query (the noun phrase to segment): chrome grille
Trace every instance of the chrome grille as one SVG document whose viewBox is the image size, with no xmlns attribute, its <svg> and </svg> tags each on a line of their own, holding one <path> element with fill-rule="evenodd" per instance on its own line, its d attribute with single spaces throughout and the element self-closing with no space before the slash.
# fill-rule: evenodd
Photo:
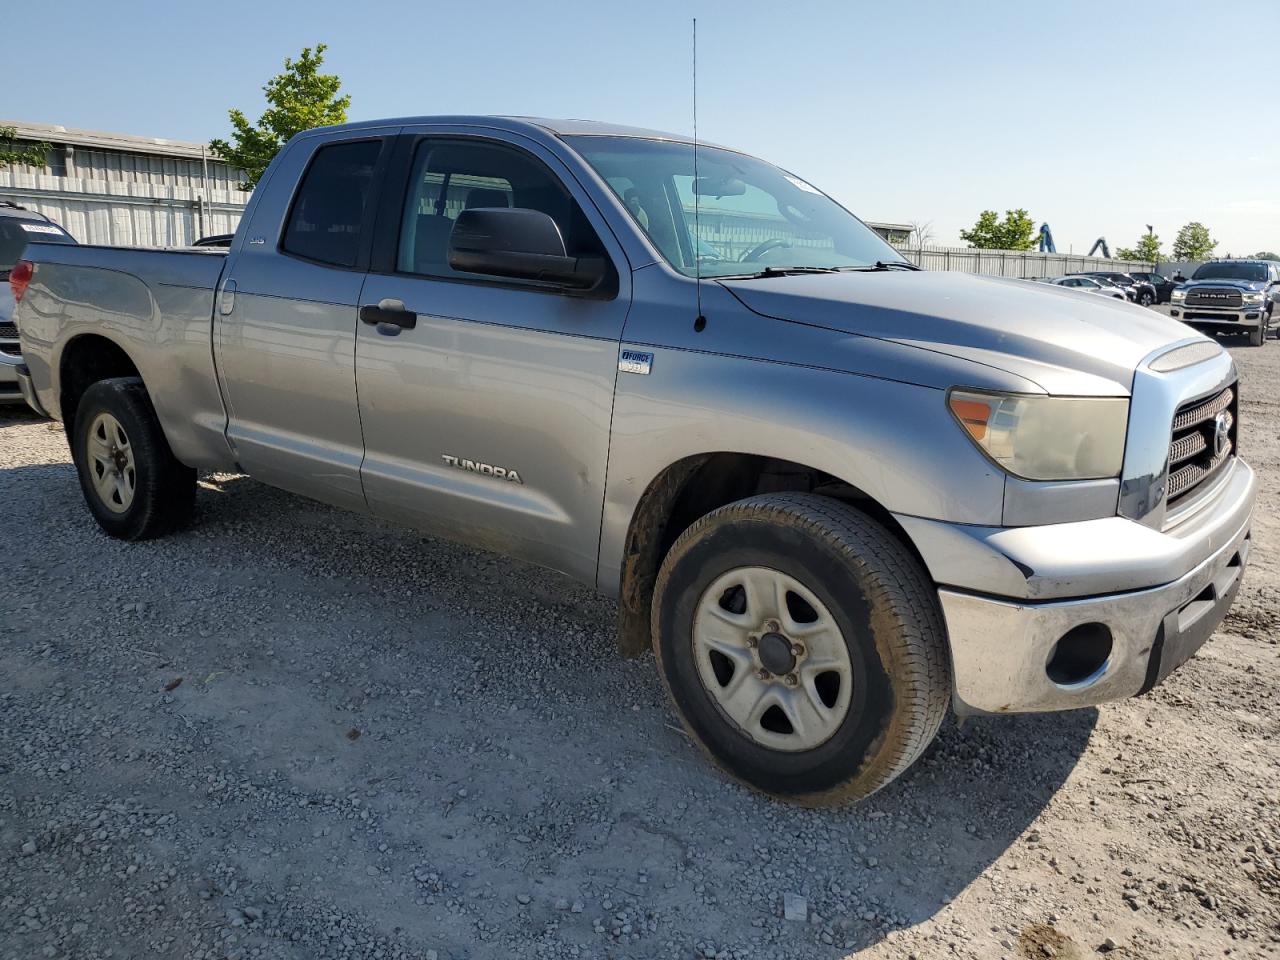
<svg viewBox="0 0 1280 960">
<path fill-rule="evenodd" d="M 1173 420 L 1169 457 L 1169 473 L 1167 485 L 1167 502 L 1170 507 L 1193 492 L 1212 477 L 1235 455 L 1237 446 L 1237 384 L 1233 383 L 1214 395 L 1184 404 L 1178 410 Z M 1224 415 L 1225 442 L 1221 450 L 1215 450 L 1219 415 Z"/>
<path fill-rule="evenodd" d="M 1242 304 L 1241 292 L 1237 289 L 1227 288 L 1205 288 L 1188 291 L 1185 301 L 1186 306 L 1203 306 L 1233 308 L 1239 308 Z"/>
<path fill-rule="evenodd" d="M 0 340 L 17 340 L 19 336 L 16 324 L 12 323 L 0 323 Z"/>
</svg>

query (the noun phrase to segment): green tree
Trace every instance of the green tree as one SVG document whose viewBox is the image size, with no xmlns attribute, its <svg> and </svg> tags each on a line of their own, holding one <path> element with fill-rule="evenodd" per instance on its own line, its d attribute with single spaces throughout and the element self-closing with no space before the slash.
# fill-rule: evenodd
<svg viewBox="0 0 1280 960">
<path fill-rule="evenodd" d="M 1178 260 L 1204 260 L 1211 256 L 1217 244 L 1211 237 L 1207 228 L 1199 222 L 1191 222 L 1181 227 L 1173 246 L 1173 259 Z"/>
<path fill-rule="evenodd" d="M 1256 259 L 1275 261 L 1280 261 L 1280 254 L 1268 251 L 1261 251 L 1254 255 Z"/>
<path fill-rule="evenodd" d="M 307 129 L 346 122 L 350 95 L 340 95 L 341 81 L 337 75 L 319 73 L 326 44 L 317 44 L 314 49 L 304 47 L 298 60 L 284 59 L 284 71 L 267 82 L 263 89 L 269 107 L 254 126 L 238 108 L 229 110 L 233 143 L 218 138 L 211 141 L 210 148 L 215 155 L 246 173 L 247 181 L 240 186 L 250 191 L 261 177 L 269 163 L 292 136 Z"/>
<path fill-rule="evenodd" d="M 1036 244 L 1036 230 L 1034 222 L 1025 209 L 1007 210 L 1002 221 L 994 210 L 983 210 L 973 228 L 960 231 L 960 237 L 972 247 L 987 249 L 1029 250 Z"/>
<path fill-rule="evenodd" d="M 1163 259 L 1163 251 L 1157 234 L 1150 233 L 1141 235 L 1134 248 L 1119 248 L 1116 252 L 1117 258 L 1121 259 L 1155 263 Z"/>
<path fill-rule="evenodd" d="M 0 127 L 0 167 L 15 165 L 27 165 L 37 167 L 45 167 L 48 153 L 52 148 L 51 144 L 44 142 L 20 145 L 17 142 L 17 130 L 13 127 Z"/>
</svg>

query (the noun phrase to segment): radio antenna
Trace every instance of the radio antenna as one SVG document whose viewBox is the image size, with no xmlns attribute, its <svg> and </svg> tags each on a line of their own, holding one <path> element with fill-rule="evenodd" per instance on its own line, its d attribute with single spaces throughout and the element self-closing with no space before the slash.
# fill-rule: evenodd
<svg viewBox="0 0 1280 960">
<path fill-rule="evenodd" d="M 693 180 L 692 189 L 694 201 L 694 212 L 695 226 L 693 248 L 693 256 L 695 267 L 695 282 L 697 313 L 694 328 L 701 332 L 706 323 L 701 304 L 701 261 L 699 245 L 701 241 L 700 226 L 700 199 L 698 181 L 697 90 L 697 18 L 693 17 L 692 22 L 693 137 Z"/>
</svg>

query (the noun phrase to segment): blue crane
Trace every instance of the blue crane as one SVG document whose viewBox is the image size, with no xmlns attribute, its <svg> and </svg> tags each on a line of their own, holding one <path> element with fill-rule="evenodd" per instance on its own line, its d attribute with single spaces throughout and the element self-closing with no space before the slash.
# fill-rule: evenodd
<svg viewBox="0 0 1280 960">
<path fill-rule="evenodd" d="M 1047 223 L 1043 223 L 1039 230 L 1038 252 L 1056 253 L 1056 247 L 1050 227 Z M 1103 258 L 1111 259 L 1110 250 L 1105 237 L 1099 237 L 1089 251 L 1088 256 L 1092 257 L 1101 248 Z"/>
</svg>

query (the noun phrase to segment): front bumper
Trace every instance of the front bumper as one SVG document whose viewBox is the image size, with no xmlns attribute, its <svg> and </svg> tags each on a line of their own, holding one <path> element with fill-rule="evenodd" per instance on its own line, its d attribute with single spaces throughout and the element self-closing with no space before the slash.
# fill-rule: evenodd
<svg viewBox="0 0 1280 960">
<path fill-rule="evenodd" d="M 937 582 L 952 653 L 955 711 L 961 715 L 1070 709 L 1126 698 L 1147 691 L 1195 653 L 1221 623 L 1236 595 L 1249 556 L 1256 477 L 1245 462 L 1237 460 L 1208 505 L 1164 532 L 1122 518 L 995 531 L 965 530 L 942 536 L 916 522 L 906 525 Z M 1075 628 L 1097 631 L 1100 624 L 1110 643 L 1097 665 L 1067 679 L 1051 677 L 1060 639 Z M 1023 579 L 1014 584 L 1010 569 Z"/>
<path fill-rule="evenodd" d="M 1239 307 L 1228 308 L 1214 307 L 1186 306 L 1184 302 L 1171 302 L 1170 316 L 1194 327 L 1205 327 L 1217 329 L 1254 329 L 1262 324 L 1265 304 L 1243 304 Z"/>
</svg>

